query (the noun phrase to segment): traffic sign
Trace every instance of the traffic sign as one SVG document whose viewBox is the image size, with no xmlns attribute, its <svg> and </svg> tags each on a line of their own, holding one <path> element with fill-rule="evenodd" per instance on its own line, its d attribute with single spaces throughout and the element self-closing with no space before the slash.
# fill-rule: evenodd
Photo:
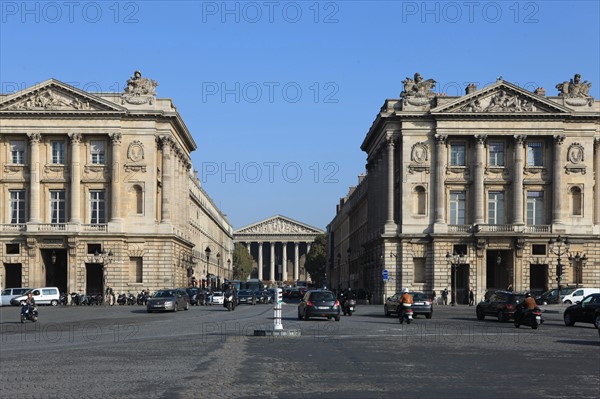
<svg viewBox="0 0 600 399">
<path fill-rule="evenodd" d="M 389 274 L 387 269 L 384 269 L 382 273 L 383 280 L 386 281 L 389 279 Z"/>
</svg>

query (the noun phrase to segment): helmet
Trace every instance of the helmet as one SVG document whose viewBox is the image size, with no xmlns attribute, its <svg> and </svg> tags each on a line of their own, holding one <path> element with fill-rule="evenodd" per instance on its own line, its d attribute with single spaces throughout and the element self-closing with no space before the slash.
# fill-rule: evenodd
<svg viewBox="0 0 600 399">
<path fill-rule="evenodd" d="M 408 293 L 409 292 L 408 288 L 404 288 L 402 291 L 402 293 Z"/>
<path fill-rule="evenodd" d="M 531 297 L 531 296 L 530 292 L 526 292 L 525 297 L 527 298 Z"/>
</svg>

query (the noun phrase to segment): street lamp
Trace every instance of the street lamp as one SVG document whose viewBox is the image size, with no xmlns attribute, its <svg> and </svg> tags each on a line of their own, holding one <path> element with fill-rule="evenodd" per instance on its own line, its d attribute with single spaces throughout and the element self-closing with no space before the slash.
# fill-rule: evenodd
<svg viewBox="0 0 600 399">
<path fill-rule="evenodd" d="M 467 259 L 465 255 L 461 253 L 460 255 L 455 252 L 451 255 L 447 250 L 446 259 L 448 264 L 451 268 L 454 278 L 454 283 L 452 289 L 452 293 L 451 306 L 455 306 L 457 302 L 457 270 L 460 264 L 465 264 Z"/>
<path fill-rule="evenodd" d="M 350 263 L 351 249 L 350 246 L 347 250 L 347 258 L 348 276 L 348 283 L 347 287 L 350 288 L 351 286 L 351 274 Z"/>
<path fill-rule="evenodd" d="M 209 246 L 207 246 L 205 250 L 206 262 L 206 269 L 207 287 L 210 283 L 209 280 L 210 276 L 209 269 L 209 260 L 211 252 L 211 250 Z"/>
<path fill-rule="evenodd" d="M 229 277 L 229 279 L 232 279 L 231 266 L 231 259 L 227 259 L 227 273 Z"/>
<path fill-rule="evenodd" d="M 217 256 L 217 274 L 218 272 L 217 279 L 217 286 L 220 287 L 221 281 L 221 274 L 220 257 L 221 257 L 220 253 L 217 253 L 216 258 Z"/>
<path fill-rule="evenodd" d="M 569 249 L 570 245 L 567 237 L 563 239 L 560 235 L 555 239 L 549 239 L 549 248 L 551 252 L 557 255 L 557 265 L 556 270 L 557 278 L 557 289 L 558 287 L 557 296 L 557 303 L 560 303 L 561 287 L 561 283 L 563 271 L 563 266 L 561 263 L 561 257 L 567 253 Z"/>
<path fill-rule="evenodd" d="M 575 276 L 576 288 L 578 288 L 581 270 L 586 264 L 588 260 L 587 256 L 585 254 L 581 255 L 578 251 L 575 256 L 569 255 L 568 259 L 571 265 L 574 267 L 575 271 Z"/>
</svg>

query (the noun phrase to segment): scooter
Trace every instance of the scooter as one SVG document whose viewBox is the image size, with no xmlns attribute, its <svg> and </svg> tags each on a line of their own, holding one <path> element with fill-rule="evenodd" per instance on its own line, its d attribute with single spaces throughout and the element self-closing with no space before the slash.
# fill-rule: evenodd
<svg viewBox="0 0 600 399">
<path fill-rule="evenodd" d="M 232 295 L 229 295 L 225 296 L 223 304 L 227 309 L 228 311 L 232 311 L 235 310 L 235 305 L 234 295 L 230 294 Z"/>
<path fill-rule="evenodd" d="M 515 315 L 514 325 L 517 329 L 522 325 L 529 326 L 533 329 L 537 329 L 543 322 L 541 314 L 541 310 L 537 307 L 536 308 L 529 310 L 520 309 Z"/>
<path fill-rule="evenodd" d="M 37 307 L 34 305 L 28 305 L 27 303 L 23 302 L 21 306 L 21 312 L 20 319 L 21 323 L 23 323 L 27 320 L 34 322 L 36 322 L 38 318 L 38 314 Z"/>
<path fill-rule="evenodd" d="M 126 294 L 122 293 L 118 295 L 117 301 L 118 305 L 126 305 L 127 301 L 127 298 Z"/>
<path fill-rule="evenodd" d="M 402 304 L 401 308 L 399 311 L 399 320 L 401 325 L 405 320 L 408 325 L 412 322 L 413 318 L 413 311 L 410 304 Z"/>
<path fill-rule="evenodd" d="M 356 304 L 356 300 L 354 299 L 346 299 L 343 303 L 343 305 L 342 310 L 344 315 L 352 316 L 352 314 L 355 310 Z"/>
</svg>

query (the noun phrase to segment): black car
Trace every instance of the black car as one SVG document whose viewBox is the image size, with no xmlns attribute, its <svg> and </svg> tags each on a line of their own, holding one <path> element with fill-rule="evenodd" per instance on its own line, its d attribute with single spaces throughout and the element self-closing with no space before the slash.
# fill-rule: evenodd
<svg viewBox="0 0 600 399">
<path fill-rule="evenodd" d="M 189 297 L 190 302 L 190 305 L 199 305 L 200 303 L 198 295 L 200 291 L 199 289 L 194 287 L 189 287 L 191 288 L 186 288 L 186 291 Z"/>
<path fill-rule="evenodd" d="M 413 298 L 413 304 L 411 308 L 413 311 L 413 315 L 425 315 L 429 319 L 432 317 L 433 309 L 432 303 L 426 294 L 422 292 L 408 292 Z M 391 313 L 397 314 L 398 312 L 399 300 L 402 295 L 401 293 L 397 293 L 391 297 L 388 297 L 384 305 L 384 314 L 389 317 Z"/>
<path fill-rule="evenodd" d="M 267 290 L 256 290 L 255 293 L 257 303 L 261 303 L 265 304 L 271 302 L 272 298 Z"/>
<path fill-rule="evenodd" d="M 238 304 L 248 304 L 255 305 L 257 302 L 256 296 L 254 292 L 255 291 L 245 290 L 240 290 L 237 294 L 238 300 Z"/>
<path fill-rule="evenodd" d="M 569 306 L 564 312 L 564 322 L 566 326 L 573 326 L 576 322 L 593 323 L 596 328 L 600 328 L 600 294 L 591 294 L 584 298 L 580 303 Z"/>
<path fill-rule="evenodd" d="M 524 301 L 525 297 L 525 293 L 516 293 L 508 291 L 496 291 L 490 298 L 479 303 L 476 308 L 476 315 L 479 320 L 483 320 L 487 316 L 493 316 L 498 318 L 498 321 L 503 322 L 513 318 L 518 305 Z"/>
<path fill-rule="evenodd" d="M 307 291 L 298 306 L 298 319 L 308 320 L 312 317 L 325 317 L 329 319 L 335 318 L 336 322 L 340 320 L 340 305 L 333 292 L 326 290 L 310 290 L 312 291 Z"/>
<path fill-rule="evenodd" d="M 557 290 L 556 288 L 545 292 L 540 295 L 535 297 L 536 303 L 539 305 L 545 305 L 555 303 L 553 304 L 559 303 L 557 299 L 558 299 L 556 295 Z M 561 287 L 561 300 L 566 295 L 570 293 L 576 289 L 573 287 Z"/>
</svg>

